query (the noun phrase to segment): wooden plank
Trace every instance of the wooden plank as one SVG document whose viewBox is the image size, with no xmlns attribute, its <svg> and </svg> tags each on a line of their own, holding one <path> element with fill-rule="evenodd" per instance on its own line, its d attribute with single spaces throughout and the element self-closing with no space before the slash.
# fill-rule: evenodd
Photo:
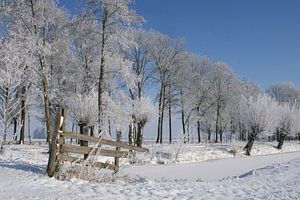
<svg viewBox="0 0 300 200">
<path fill-rule="evenodd" d="M 116 166 L 108 163 L 96 162 L 92 164 L 96 167 L 97 167 L 111 170 L 116 171 Z"/>
<path fill-rule="evenodd" d="M 131 145 L 126 144 L 121 142 L 113 141 L 105 139 L 101 139 L 101 142 L 100 143 L 105 145 L 109 145 L 122 148 L 135 151 L 140 152 L 149 152 L 149 149 L 143 147 L 139 147 Z"/>
<path fill-rule="evenodd" d="M 99 138 L 87 136 L 85 135 L 75 133 L 67 131 L 65 131 L 59 134 L 62 135 L 66 137 L 70 137 L 72 138 L 81 140 L 91 142 L 97 143 L 99 140 Z"/>
<path fill-rule="evenodd" d="M 85 162 L 88 165 L 93 165 L 95 167 L 107 169 L 115 171 L 116 170 L 116 166 L 112 164 L 100 162 L 96 161 L 98 162 L 93 162 L 93 163 L 87 160 L 82 159 L 75 157 L 64 155 L 62 155 L 60 159 L 63 161 L 71 162 L 71 163 L 75 162 L 76 163 L 81 164 Z"/>
<path fill-rule="evenodd" d="M 65 135 L 63 136 L 70 137 L 76 139 L 82 140 L 90 142 L 99 143 L 100 144 L 107 145 L 124 148 L 125 149 L 133 150 L 139 152 L 149 152 L 149 149 L 143 147 L 139 147 L 131 145 L 126 144 L 121 142 L 113 141 L 105 139 L 101 139 L 100 142 L 99 141 L 99 138 L 88 136 L 83 135 L 71 132 L 65 131 L 59 135 Z"/>
<path fill-rule="evenodd" d="M 113 157 L 126 158 L 131 157 L 132 155 L 132 153 L 131 152 L 123 151 L 110 150 L 106 149 L 101 149 L 97 151 L 99 152 L 98 153 L 103 156 Z"/>
<path fill-rule="evenodd" d="M 131 156 L 132 154 L 131 152 L 123 151 L 110 150 L 106 149 L 98 148 L 96 150 L 95 148 L 93 155 L 98 154 L 103 156 L 114 157 L 127 158 Z M 77 146 L 65 144 L 62 144 L 62 150 L 63 152 L 67 152 L 79 154 L 88 154 L 94 149 L 91 147 Z"/>
<path fill-rule="evenodd" d="M 79 154 L 88 154 L 92 149 L 93 148 L 87 147 L 83 147 L 71 145 L 66 144 L 62 144 L 62 150 L 63 152 L 67 152 Z"/>
<path fill-rule="evenodd" d="M 74 162 L 78 163 L 77 162 L 81 163 L 79 162 L 85 161 L 81 158 L 73 157 L 74 156 L 61 155 L 60 158 L 60 160 L 69 162 L 73 163 Z"/>
</svg>

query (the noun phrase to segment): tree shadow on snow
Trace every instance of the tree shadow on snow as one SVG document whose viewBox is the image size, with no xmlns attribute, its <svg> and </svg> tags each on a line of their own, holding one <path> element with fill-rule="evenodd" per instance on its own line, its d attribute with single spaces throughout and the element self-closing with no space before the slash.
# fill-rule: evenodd
<svg viewBox="0 0 300 200">
<path fill-rule="evenodd" d="M 32 172 L 38 174 L 44 174 L 45 170 L 43 167 L 36 166 L 24 163 L 17 163 L 4 161 L 0 161 L 0 167 L 12 169 L 25 171 L 26 172 Z"/>
</svg>

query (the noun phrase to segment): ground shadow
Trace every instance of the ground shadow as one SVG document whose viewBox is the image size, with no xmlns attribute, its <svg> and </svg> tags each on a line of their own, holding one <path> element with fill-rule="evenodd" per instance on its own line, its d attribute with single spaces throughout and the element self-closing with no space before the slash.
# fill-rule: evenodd
<svg viewBox="0 0 300 200">
<path fill-rule="evenodd" d="M 12 169 L 25 171 L 26 172 L 32 172 L 38 174 L 43 174 L 45 173 L 45 169 L 43 167 L 37 166 L 32 165 L 24 163 L 17 163 L 13 162 L 3 161 L 0 160 L 0 167 Z"/>
</svg>

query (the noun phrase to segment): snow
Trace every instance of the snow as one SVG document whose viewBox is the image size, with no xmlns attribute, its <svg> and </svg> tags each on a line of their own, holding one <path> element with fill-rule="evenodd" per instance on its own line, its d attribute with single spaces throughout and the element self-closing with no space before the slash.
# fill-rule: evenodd
<svg viewBox="0 0 300 200">
<path fill-rule="evenodd" d="M 195 145 L 185 146 L 178 161 L 174 162 L 172 156 L 165 160 L 167 164 L 150 163 L 141 165 L 130 165 L 125 162 L 119 174 L 113 176 L 112 180 L 85 181 L 73 178 L 68 181 L 62 181 L 47 177 L 45 171 L 48 156 L 47 151 L 47 145 L 40 144 L 34 145 L 13 145 L 5 146 L 5 152 L 0 155 L 0 199 L 106 199 L 229 199 L 300 199 L 300 157 L 299 144 L 286 142 L 284 145 L 285 149 L 281 152 L 275 151 L 271 143 L 260 143 L 254 145 L 256 154 L 275 153 L 270 155 L 245 157 L 241 152 L 234 157 L 225 158 L 227 154 L 220 149 L 229 148 L 234 145 Z M 177 146 L 176 145 L 148 145 L 148 147 L 155 147 L 145 160 L 149 161 L 149 157 L 156 152 L 170 153 Z M 214 154 L 223 154 L 224 159 L 218 159 L 201 162 L 195 161 L 208 159 L 208 152 L 218 149 Z M 185 159 L 182 158 L 191 150 L 195 155 Z M 290 150 L 297 150 L 297 152 L 283 153 Z M 241 144 L 234 144 L 238 148 Z M 201 152 L 205 155 L 202 159 Z"/>
<path fill-rule="evenodd" d="M 245 145 L 245 142 L 223 143 L 224 144 L 216 143 L 202 143 L 198 144 L 180 143 L 175 142 L 174 144 L 169 145 L 149 144 L 144 147 L 150 148 L 150 153 L 144 154 L 138 154 L 134 161 L 138 164 L 160 164 L 183 163 L 197 162 L 217 159 L 228 158 L 241 157 L 245 157 L 243 149 Z M 262 155 L 283 153 L 290 152 L 300 151 L 300 147 L 299 142 L 291 142 L 285 141 L 285 142 L 281 151 L 276 148 L 277 144 L 276 142 L 255 142 L 251 151 L 251 155 Z M 233 152 L 236 152 L 235 156 Z"/>
<path fill-rule="evenodd" d="M 130 166 L 125 166 L 124 169 L 125 174 L 131 174 L 142 175 L 142 176 L 152 180 L 168 180 L 175 181 L 173 180 L 206 181 L 211 181 L 220 180 L 227 177 L 232 176 L 238 176 L 249 171 L 269 165 L 276 163 L 280 163 L 287 162 L 296 157 L 300 157 L 300 152 L 295 152 L 293 153 L 279 154 L 263 156 L 237 158 L 221 159 L 204 162 L 189 163 L 171 164 L 163 166 L 159 165 L 152 165 Z"/>
</svg>

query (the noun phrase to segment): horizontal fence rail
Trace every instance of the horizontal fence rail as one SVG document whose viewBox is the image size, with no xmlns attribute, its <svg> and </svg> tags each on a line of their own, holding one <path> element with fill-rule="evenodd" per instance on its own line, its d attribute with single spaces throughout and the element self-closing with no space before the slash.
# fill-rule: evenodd
<svg viewBox="0 0 300 200">
<path fill-rule="evenodd" d="M 75 139 L 78 139 L 84 141 L 98 143 L 104 145 L 108 145 L 116 147 L 118 147 L 135 151 L 140 152 L 149 152 L 149 149 L 141 147 L 139 147 L 127 144 L 121 142 L 108 140 L 106 139 L 89 136 L 83 135 L 76 133 L 66 131 L 62 131 L 64 132 L 58 133 L 63 136 L 68 137 Z"/>
</svg>

